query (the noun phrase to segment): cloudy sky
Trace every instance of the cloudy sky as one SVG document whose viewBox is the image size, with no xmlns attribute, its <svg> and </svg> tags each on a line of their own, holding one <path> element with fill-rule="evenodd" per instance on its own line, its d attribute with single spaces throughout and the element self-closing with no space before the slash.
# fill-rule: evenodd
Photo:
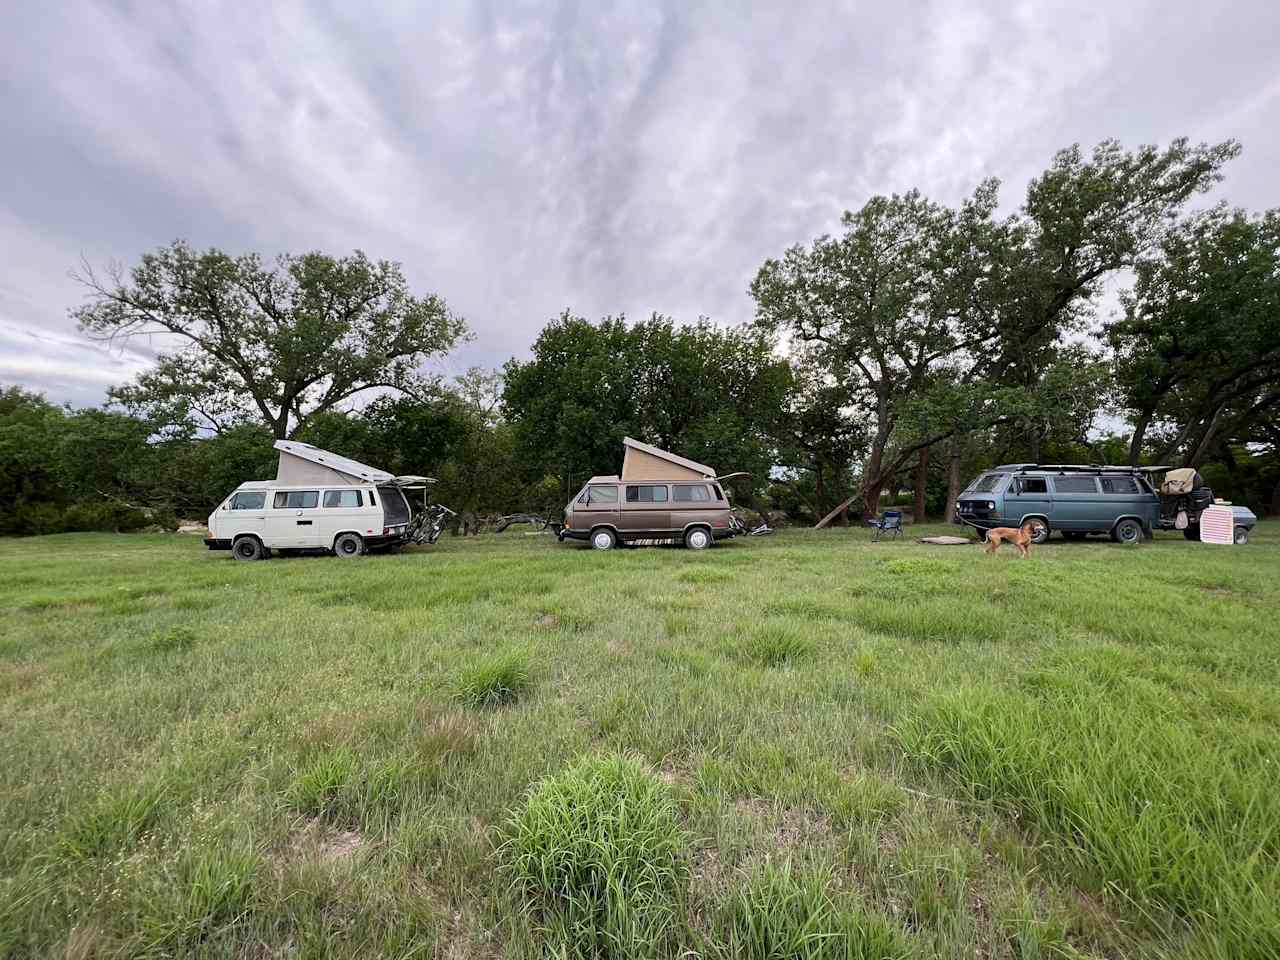
<svg viewBox="0 0 1280 960">
<path fill-rule="evenodd" d="M 112 351 L 86 341 L 66 315 L 83 294 L 69 274 L 80 262 L 132 264 L 140 254 L 177 238 L 230 251 L 363 251 L 402 262 L 415 289 L 440 293 L 471 324 L 477 339 L 437 366 L 447 374 L 525 354 L 538 328 L 566 307 L 591 318 L 618 312 L 737 323 L 750 317 L 749 279 L 765 258 L 835 227 L 840 213 L 877 193 L 919 188 L 952 203 L 987 175 L 999 176 L 1010 209 L 1057 147 L 1115 137 L 1127 143 L 1239 138 L 1246 151 L 1230 168 L 1220 196 L 1253 209 L 1280 205 L 1280 5 L 1271 0 L 1102 3 L 751 3 L 725 2 L 256 3 L 13 0 L 0 37 L 0 379 L 44 390 L 52 400 L 91 404 L 146 363 L 145 353 Z"/>
</svg>

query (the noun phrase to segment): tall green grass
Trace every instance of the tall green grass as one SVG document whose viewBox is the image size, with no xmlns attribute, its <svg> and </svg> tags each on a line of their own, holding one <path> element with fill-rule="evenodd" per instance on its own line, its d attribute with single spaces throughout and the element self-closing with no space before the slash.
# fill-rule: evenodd
<svg viewBox="0 0 1280 960">
<path fill-rule="evenodd" d="M 909 944 L 902 934 L 853 895 L 833 889 L 833 877 L 819 872 L 796 875 L 788 861 L 781 864 L 767 863 L 727 891 L 711 911 L 711 931 L 703 947 L 708 956 L 752 960 L 894 960 L 908 956 Z"/>
<path fill-rule="evenodd" d="M 1029 692 L 979 689 L 937 697 L 899 728 L 903 746 L 915 758 L 944 768 L 970 794 L 998 802 L 1042 831 L 1051 857 L 1069 866 L 1079 883 L 1124 907 L 1132 906 L 1155 929 L 1169 912 L 1184 921 L 1199 949 L 1235 956 L 1280 956 L 1280 772 L 1272 731 L 1267 724 L 1245 725 L 1184 712 L 1168 690 L 1129 673 L 1100 684 L 1085 661 L 1034 675 Z"/>
<path fill-rule="evenodd" d="M 510 894 L 537 938 L 546 940 L 558 955 L 576 957 L 648 957 L 668 955 L 681 928 L 690 878 L 687 840 L 681 828 L 677 807 L 667 788 L 637 760 L 623 755 L 588 756 L 565 771 L 537 783 L 507 822 L 498 854 Z"/>
<path fill-rule="evenodd" d="M 1215 548 L 1164 535 L 1136 549 L 1050 542 L 1027 560 L 902 541 L 871 543 L 865 530 L 797 531 L 721 544 L 711 551 L 633 550 L 607 556 L 542 537 L 484 536 L 347 563 L 312 557 L 243 565 L 177 536 L 71 535 L 0 545 L 0 957 L 296 957 L 805 956 L 1229 958 L 1276 956 L 1276 771 L 1280 769 L 1279 526 L 1264 523 L 1248 548 Z"/>
</svg>

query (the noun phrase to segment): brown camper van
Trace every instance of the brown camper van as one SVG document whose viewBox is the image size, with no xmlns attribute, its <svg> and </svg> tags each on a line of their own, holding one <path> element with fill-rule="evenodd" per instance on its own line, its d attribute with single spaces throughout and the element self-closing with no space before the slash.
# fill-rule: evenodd
<svg viewBox="0 0 1280 960">
<path fill-rule="evenodd" d="M 728 499 L 713 469 L 628 438 L 622 476 L 594 476 L 566 506 L 560 537 L 590 542 L 595 549 L 608 550 L 623 542 L 646 541 L 677 541 L 692 549 L 705 549 L 720 539 L 732 537 L 735 532 Z"/>
</svg>

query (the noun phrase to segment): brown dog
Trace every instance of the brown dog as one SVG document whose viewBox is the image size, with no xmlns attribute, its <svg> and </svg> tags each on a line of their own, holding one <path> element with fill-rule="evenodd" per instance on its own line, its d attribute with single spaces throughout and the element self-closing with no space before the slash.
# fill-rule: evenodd
<svg viewBox="0 0 1280 960">
<path fill-rule="evenodd" d="M 1018 528 L 1000 527 L 991 529 L 986 532 L 986 542 L 985 551 L 989 554 L 994 554 L 997 550 L 1001 543 L 1011 543 L 1017 547 L 1023 558 L 1029 558 L 1032 545 L 1033 528 L 1032 523 L 1028 521 Z"/>
</svg>

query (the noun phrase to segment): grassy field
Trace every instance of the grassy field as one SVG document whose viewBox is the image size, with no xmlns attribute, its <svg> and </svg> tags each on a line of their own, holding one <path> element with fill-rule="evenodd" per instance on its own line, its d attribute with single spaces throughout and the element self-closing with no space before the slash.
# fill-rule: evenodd
<svg viewBox="0 0 1280 960">
<path fill-rule="evenodd" d="M 965 547 L 871 542 L 865 531 L 787 532 L 698 552 L 660 548 L 600 553 L 517 532 L 360 559 L 292 558 L 246 565 L 206 551 L 194 537 L 77 535 L 0 542 L 0 956 L 41 957 L 705 956 L 710 957 L 1278 957 L 1280 940 L 1280 525 L 1262 525 L 1247 548 L 1212 547 L 1165 536 L 1139 546 L 1052 541 L 1026 562 Z"/>
</svg>

